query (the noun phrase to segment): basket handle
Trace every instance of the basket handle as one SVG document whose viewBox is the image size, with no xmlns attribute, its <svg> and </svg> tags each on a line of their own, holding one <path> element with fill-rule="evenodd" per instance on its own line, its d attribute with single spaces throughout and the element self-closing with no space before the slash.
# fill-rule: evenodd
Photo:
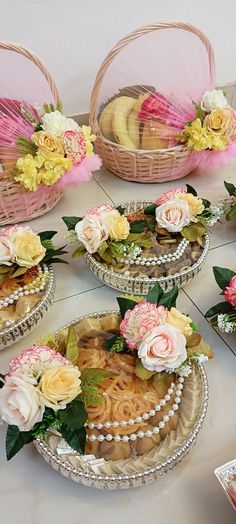
<svg viewBox="0 0 236 524">
<path fill-rule="evenodd" d="M 56 103 L 60 102 L 59 92 L 53 79 L 49 72 L 46 68 L 42 62 L 33 52 L 26 48 L 20 45 L 4 41 L 0 41 L 0 49 L 4 49 L 6 50 L 13 51 L 24 56 L 28 59 L 32 61 L 40 70 L 48 83 L 55 102 Z"/>
<path fill-rule="evenodd" d="M 90 113 L 89 120 L 92 127 L 96 122 L 97 105 L 102 81 L 107 70 L 112 61 L 119 52 L 123 48 L 131 42 L 143 35 L 157 30 L 173 28 L 176 29 L 183 29 L 193 33 L 201 40 L 205 47 L 208 54 L 211 79 L 214 80 L 215 76 L 215 68 L 214 51 L 208 38 L 202 31 L 188 23 L 176 22 L 163 22 L 141 27 L 120 40 L 118 42 L 112 49 L 103 61 L 96 76 L 90 100 Z"/>
</svg>

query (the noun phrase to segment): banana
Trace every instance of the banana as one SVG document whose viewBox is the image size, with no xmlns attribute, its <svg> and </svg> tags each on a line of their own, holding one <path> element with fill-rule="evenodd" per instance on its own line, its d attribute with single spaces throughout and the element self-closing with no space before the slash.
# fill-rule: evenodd
<svg viewBox="0 0 236 524">
<path fill-rule="evenodd" d="M 135 99 L 131 97 L 122 96 L 115 99 L 113 103 L 113 114 L 112 123 L 113 133 L 115 138 L 118 143 L 130 149 L 136 149 L 136 145 L 129 135 L 128 130 L 128 117 L 131 112 Z"/>
<path fill-rule="evenodd" d="M 135 148 L 138 149 L 140 145 L 139 134 L 139 123 L 138 114 L 137 112 L 132 110 L 129 116 L 128 115 L 128 120 L 127 124 L 128 128 L 128 132 L 129 136 L 135 145 Z"/>
<path fill-rule="evenodd" d="M 112 125 L 113 111 L 112 106 L 116 99 L 114 99 L 106 105 L 101 114 L 99 119 L 99 123 L 102 133 L 104 137 L 109 139 L 114 140 Z"/>
</svg>

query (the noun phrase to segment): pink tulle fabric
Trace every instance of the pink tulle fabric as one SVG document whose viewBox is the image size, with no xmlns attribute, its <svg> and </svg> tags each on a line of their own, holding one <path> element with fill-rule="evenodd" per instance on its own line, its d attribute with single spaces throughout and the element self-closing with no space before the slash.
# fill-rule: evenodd
<svg viewBox="0 0 236 524">
<path fill-rule="evenodd" d="M 52 186 L 56 189 L 62 191 L 71 186 L 75 186 L 82 182 L 86 182 L 90 180 L 92 175 L 92 172 L 100 169 L 102 162 L 98 155 L 94 154 L 86 157 L 84 159 L 79 165 L 75 166 L 69 171 L 65 172 L 65 174 Z"/>
<path fill-rule="evenodd" d="M 220 151 L 206 150 L 195 153 L 196 158 L 199 159 L 198 168 L 197 168 L 199 172 L 203 172 L 212 171 L 224 168 L 224 167 L 232 162 L 236 157 L 236 139 L 229 144 L 229 146 L 224 151 Z"/>
</svg>

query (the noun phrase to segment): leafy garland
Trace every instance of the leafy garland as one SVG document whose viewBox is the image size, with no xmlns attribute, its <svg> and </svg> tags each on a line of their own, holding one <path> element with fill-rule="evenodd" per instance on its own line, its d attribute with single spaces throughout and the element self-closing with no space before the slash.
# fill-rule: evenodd
<svg viewBox="0 0 236 524">
<path fill-rule="evenodd" d="M 227 300 L 227 299 L 218 303 L 212 307 L 206 312 L 205 317 L 210 319 L 210 321 L 213 326 L 219 326 L 220 330 L 227 333 L 236 331 L 236 308 L 230 303 Z M 217 283 L 221 290 L 222 290 L 221 295 L 224 295 L 229 285 L 232 278 L 236 276 L 236 271 L 225 268 L 215 266 L 213 269 L 214 276 Z M 236 296 L 236 290 L 235 293 Z"/>
</svg>

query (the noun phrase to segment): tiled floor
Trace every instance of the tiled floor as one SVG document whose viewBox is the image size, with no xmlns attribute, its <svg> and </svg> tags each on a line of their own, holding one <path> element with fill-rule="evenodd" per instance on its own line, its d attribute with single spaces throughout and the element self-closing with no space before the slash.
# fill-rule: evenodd
<svg viewBox="0 0 236 524">
<path fill-rule="evenodd" d="M 211 269 L 213 265 L 236 267 L 236 224 L 225 223 L 216 227 L 211 236 L 211 249 L 201 273 L 180 292 L 179 307 L 190 314 L 199 325 L 203 335 L 214 348 L 215 359 L 207 364 L 210 392 L 209 408 L 205 423 L 193 450 L 179 466 L 165 477 L 150 485 L 137 490 L 110 492 L 101 492 L 78 485 L 65 479 L 53 471 L 34 450 L 33 446 L 29 446 L 10 462 L 6 464 L 3 442 L 4 429 L 1 433 L 0 462 L 1 469 L 0 510 L 6 524 L 35 524 L 52 522 L 74 524 L 118 524 L 122 517 L 125 523 L 142 524 L 146 521 L 152 524 L 234 524 L 234 514 L 213 474 L 216 467 L 234 458 L 236 454 L 235 447 L 236 424 L 235 415 L 236 391 L 235 387 L 236 365 L 236 337 L 218 334 L 203 317 L 206 310 L 218 300 L 219 290 L 215 283 Z M 0 366 L 2 373 L 7 370 L 9 360 L 44 334 L 50 332 L 82 314 L 116 307 L 116 292 L 102 285 L 88 270 L 82 260 L 74 260 L 67 266 L 59 266 L 55 268 L 57 287 L 54 303 L 43 323 L 25 340 L 0 353 Z M 144 198 L 152 199 L 168 188 L 169 184 L 145 185 L 125 182 L 103 169 L 91 182 L 75 190 L 69 190 L 59 204 L 48 214 L 31 222 L 37 230 L 58 229 L 57 243 L 63 242 L 66 231 L 60 217 L 64 215 L 82 215 L 88 207 L 105 203 Z M 200 175 L 194 174 L 172 184 L 176 187 L 187 182 L 195 187 L 199 194 L 215 202 L 225 194 L 222 180 L 235 181 L 236 166 L 214 175 Z M 14 520 L 16 509 L 18 518 Z"/>
</svg>

